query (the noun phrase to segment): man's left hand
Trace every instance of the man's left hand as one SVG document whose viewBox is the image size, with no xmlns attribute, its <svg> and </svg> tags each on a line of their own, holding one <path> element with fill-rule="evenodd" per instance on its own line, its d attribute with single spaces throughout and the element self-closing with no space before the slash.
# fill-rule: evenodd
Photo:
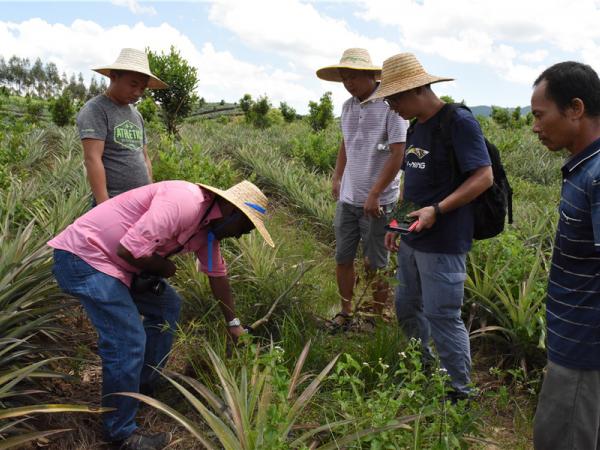
<svg viewBox="0 0 600 450">
<path fill-rule="evenodd" d="M 412 212 L 407 215 L 410 217 L 414 217 L 418 219 L 418 223 L 415 227 L 414 232 L 419 232 L 424 229 L 428 229 L 432 227 L 435 223 L 436 219 L 436 215 L 435 210 L 433 206 L 428 206 Z"/>
<path fill-rule="evenodd" d="M 365 215 L 375 217 L 380 217 L 382 214 L 382 210 L 380 206 L 379 197 L 377 194 L 370 193 L 364 205 L 364 211 Z"/>
</svg>

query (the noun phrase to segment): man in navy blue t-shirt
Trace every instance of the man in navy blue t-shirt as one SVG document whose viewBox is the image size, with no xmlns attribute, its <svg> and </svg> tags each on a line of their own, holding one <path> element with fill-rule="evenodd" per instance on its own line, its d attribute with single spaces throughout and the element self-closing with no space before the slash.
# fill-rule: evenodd
<svg viewBox="0 0 600 450">
<path fill-rule="evenodd" d="M 548 363 L 534 421 L 534 445 L 536 449 L 600 449 L 600 167 L 600 78 L 590 66 L 575 62 L 563 62 L 546 69 L 535 82 L 531 103 L 534 120 L 533 130 L 550 151 L 565 149 L 570 153 L 562 168 L 562 185 L 558 224 L 549 278 L 546 306 Z"/>
<path fill-rule="evenodd" d="M 431 83 L 452 80 L 427 74 L 413 54 L 403 53 L 387 59 L 383 65 L 381 85 L 374 97 L 383 97 L 393 110 L 403 117 L 417 119 L 411 131 L 407 136 L 404 164 L 405 178 L 402 199 L 418 205 L 417 209 L 408 215 L 418 220 L 414 230 L 402 236 L 401 246 L 397 242 L 398 234 L 389 233 L 385 236 L 388 249 L 398 251 L 398 286 L 396 292 L 396 312 L 400 325 L 408 336 L 421 339 L 425 359 L 433 358 L 429 342 L 433 338 L 442 365 L 447 371 L 451 379 L 452 389 L 449 393 L 452 399 L 465 398 L 470 392 L 470 370 L 471 364 L 469 338 L 461 314 L 466 274 L 466 255 L 471 247 L 473 236 L 473 212 L 471 202 L 493 184 L 492 168 L 482 132 L 478 123 L 469 111 L 459 108 L 454 111 L 449 124 L 453 152 L 444 144 L 440 130 L 440 121 L 448 107 L 431 89 Z"/>
</svg>

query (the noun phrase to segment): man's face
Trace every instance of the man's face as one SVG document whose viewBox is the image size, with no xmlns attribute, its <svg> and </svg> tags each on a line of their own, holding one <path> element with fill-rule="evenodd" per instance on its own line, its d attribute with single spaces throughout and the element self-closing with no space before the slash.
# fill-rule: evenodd
<svg viewBox="0 0 600 450">
<path fill-rule="evenodd" d="M 149 81 L 149 76 L 135 72 L 126 71 L 119 74 L 111 74 L 111 79 L 110 92 L 113 98 L 118 102 L 124 105 L 128 104 L 132 104 L 138 101 L 144 93 Z"/>
<path fill-rule="evenodd" d="M 224 217 L 214 226 L 213 231 L 216 239 L 219 240 L 232 237 L 238 239 L 243 235 L 251 232 L 255 228 L 253 224 L 239 209 L 235 208 L 232 213 Z"/>
<path fill-rule="evenodd" d="M 534 89 L 531 100 L 532 112 L 534 119 L 532 131 L 537 134 L 541 142 L 551 151 L 557 151 L 565 148 L 569 148 L 575 136 L 576 131 L 575 124 L 571 118 L 568 107 L 564 112 L 560 110 L 555 102 L 546 96 L 546 80 L 542 80 Z"/>
<path fill-rule="evenodd" d="M 417 105 L 417 91 L 415 88 L 410 90 L 398 93 L 385 97 L 384 100 L 392 110 L 404 118 L 409 119 L 418 116 Z"/>
<path fill-rule="evenodd" d="M 351 69 L 339 69 L 340 76 L 347 91 L 353 96 L 363 100 L 367 98 L 374 90 L 376 83 L 374 76 L 371 72 Z"/>
</svg>

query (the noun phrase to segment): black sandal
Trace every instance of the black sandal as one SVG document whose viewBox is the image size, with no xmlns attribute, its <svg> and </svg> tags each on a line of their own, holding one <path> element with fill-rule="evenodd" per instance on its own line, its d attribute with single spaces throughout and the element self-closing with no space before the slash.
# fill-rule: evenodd
<svg viewBox="0 0 600 450">
<path fill-rule="evenodd" d="M 341 331 L 343 332 L 347 331 L 351 326 L 353 322 L 353 316 L 342 312 L 338 312 L 333 318 L 329 320 L 329 324 L 331 333 L 334 334 Z M 336 320 L 339 317 L 343 319 L 340 323 Z"/>
</svg>

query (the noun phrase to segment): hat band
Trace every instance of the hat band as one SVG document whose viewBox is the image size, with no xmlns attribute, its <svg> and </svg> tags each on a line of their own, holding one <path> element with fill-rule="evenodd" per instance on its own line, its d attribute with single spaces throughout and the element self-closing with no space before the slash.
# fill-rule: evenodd
<svg viewBox="0 0 600 450">
<path fill-rule="evenodd" d="M 261 214 L 265 214 L 266 213 L 266 209 L 259 205 L 254 203 L 248 202 L 244 202 L 244 204 L 250 207 L 255 210 Z"/>
</svg>

